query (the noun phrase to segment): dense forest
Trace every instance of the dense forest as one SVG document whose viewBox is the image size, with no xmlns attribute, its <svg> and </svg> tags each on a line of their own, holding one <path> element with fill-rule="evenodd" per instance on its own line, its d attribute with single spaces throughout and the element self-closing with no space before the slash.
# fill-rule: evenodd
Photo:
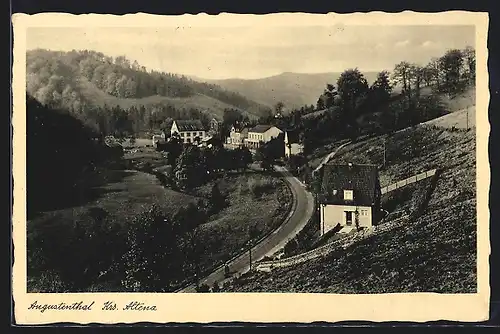
<svg viewBox="0 0 500 334">
<path fill-rule="evenodd" d="M 224 90 L 216 85 L 198 82 L 176 74 L 148 70 L 136 62 L 131 62 L 123 56 L 114 58 L 95 51 L 82 51 L 60 52 L 38 49 L 27 52 L 27 92 L 44 105 L 55 108 L 62 108 L 70 111 L 87 124 L 104 133 L 145 131 L 159 128 L 164 119 L 191 119 L 195 118 L 205 120 L 212 116 L 206 109 L 189 107 L 186 103 L 180 106 L 152 100 L 140 103 L 141 99 L 157 96 L 185 100 L 201 95 L 214 99 L 214 103 L 221 102 L 240 112 L 250 110 L 259 116 L 266 108 L 238 94 Z M 125 106 L 106 104 L 102 96 L 112 96 L 122 100 L 136 101 Z M 125 114 L 129 114 L 129 121 L 116 125 L 116 132 L 108 115 L 110 112 L 121 117 Z M 96 97 L 87 92 L 89 86 L 95 89 L 100 95 Z"/>
<path fill-rule="evenodd" d="M 99 136 L 82 122 L 75 118 L 68 111 L 46 108 L 32 97 L 27 95 L 27 164 L 27 189 L 28 216 L 40 210 L 53 209 L 55 204 L 62 206 L 74 204 L 88 195 L 87 191 L 95 184 L 100 170 L 120 157 L 120 151 L 107 146 L 96 140 Z M 51 196 L 46 196 L 49 191 Z"/>
</svg>

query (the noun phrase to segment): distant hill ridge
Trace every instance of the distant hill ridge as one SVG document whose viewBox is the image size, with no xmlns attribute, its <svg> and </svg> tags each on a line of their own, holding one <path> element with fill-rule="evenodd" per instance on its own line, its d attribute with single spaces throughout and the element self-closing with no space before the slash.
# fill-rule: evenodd
<svg viewBox="0 0 500 334">
<path fill-rule="evenodd" d="M 271 107 L 280 101 L 284 103 L 287 109 L 299 108 L 306 105 L 315 105 L 319 97 L 323 92 L 327 83 L 335 84 L 342 72 L 310 73 L 285 72 L 278 75 L 256 79 L 208 79 L 196 78 L 201 81 L 215 84 L 225 89 L 243 94 L 250 99 L 257 102 Z M 362 72 L 370 85 L 376 78 L 378 72 Z"/>
</svg>

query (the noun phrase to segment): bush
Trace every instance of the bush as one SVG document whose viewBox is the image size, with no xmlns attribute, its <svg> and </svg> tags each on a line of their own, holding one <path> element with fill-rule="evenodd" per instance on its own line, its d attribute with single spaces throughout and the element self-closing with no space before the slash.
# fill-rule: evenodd
<svg viewBox="0 0 500 334">
<path fill-rule="evenodd" d="M 196 291 L 202 293 L 206 293 L 210 292 L 210 287 L 206 284 L 204 283 L 202 284 L 196 288 Z"/>
<path fill-rule="evenodd" d="M 303 229 L 292 239 L 286 244 L 284 248 L 284 252 L 286 257 L 292 256 L 303 252 L 309 250 L 316 240 L 315 236 L 319 230 L 319 219 L 318 215 L 314 214 Z"/>
<path fill-rule="evenodd" d="M 259 198 L 264 194 L 275 189 L 276 185 L 270 180 L 257 180 L 253 178 L 250 178 L 248 182 L 249 184 L 249 188 L 251 192 L 255 198 Z"/>
</svg>

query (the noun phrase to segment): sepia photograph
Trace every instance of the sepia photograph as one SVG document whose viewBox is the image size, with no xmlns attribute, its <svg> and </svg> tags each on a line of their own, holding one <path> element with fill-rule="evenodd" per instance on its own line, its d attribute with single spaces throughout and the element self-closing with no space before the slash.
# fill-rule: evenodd
<svg viewBox="0 0 500 334">
<path fill-rule="evenodd" d="M 219 296 L 233 293 L 367 295 L 424 293 L 469 295 L 479 293 L 478 223 L 487 235 L 489 221 L 478 222 L 478 195 L 484 200 L 489 184 L 477 185 L 479 151 L 484 155 L 486 138 L 478 148 L 476 120 L 487 120 L 487 101 L 482 101 L 476 114 L 479 84 L 485 90 L 485 51 L 474 21 L 423 23 L 359 20 L 349 25 L 333 19 L 295 18 L 244 21 L 244 15 L 227 14 L 216 16 L 190 16 L 183 25 L 181 15 L 169 25 L 127 24 L 115 17 L 106 24 L 36 25 L 25 27 L 22 72 L 26 82 L 19 88 L 25 98 L 24 223 L 20 225 L 25 242 L 24 283 L 28 295 L 91 293 L 213 294 Z M 131 299 L 124 307 L 141 311 L 158 307 Z M 30 308 L 50 312 L 39 297 L 29 301 Z M 86 22 L 72 15 L 68 21 Z"/>
</svg>

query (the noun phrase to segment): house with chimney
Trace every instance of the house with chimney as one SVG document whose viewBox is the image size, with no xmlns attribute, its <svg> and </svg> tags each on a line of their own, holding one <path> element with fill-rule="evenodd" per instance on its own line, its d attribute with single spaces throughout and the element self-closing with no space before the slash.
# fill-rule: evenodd
<svg viewBox="0 0 500 334">
<path fill-rule="evenodd" d="M 340 228 L 340 232 L 347 233 L 354 229 L 370 228 L 375 225 L 379 217 L 380 207 L 381 190 L 378 171 L 378 166 L 366 164 L 333 164 L 327 163 L 318 172 L 315 177 L 318 177 L 319 184 L 317 196 L 317 201 L 319 206 L 320 226 L 320 235 L 324 235 L 329 231 L 335 228 Z"/>
<path fill-rule="evenodd" d="M 203 141 L 206 137 L 207 132 L 200 120 L 176 120 L 172 122 L 171 131 L 171 135 L 178 135 L 181 140 L 184 144 L 199 143 Z"/>
</svg>

